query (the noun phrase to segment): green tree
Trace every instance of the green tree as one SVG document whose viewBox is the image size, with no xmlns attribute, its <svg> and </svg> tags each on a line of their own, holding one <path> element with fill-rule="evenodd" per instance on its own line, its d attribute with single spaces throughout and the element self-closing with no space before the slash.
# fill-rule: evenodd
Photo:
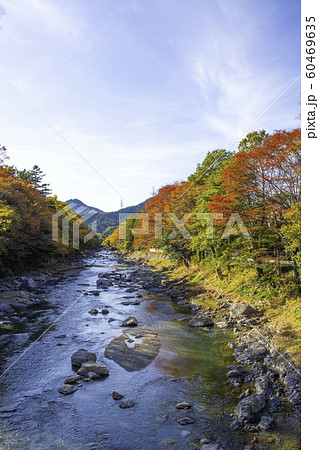
<svg viewBox="0 0 319 450">
<path fill-rule="evenodd" d="M 229 152 L 223 149 L 216 149 L 208 152 L 205 158 L 202 163 L 197 164 L 195 172 L 188 177 L 188 181 L 193 185 L 201 185 L 205 184 L 208 180 L 218 172 L 219 172 L 226 162 L 228 162 L 233 154 L 232 152 Z"/>
<path fill-rule="evenodd" d="M 31 176 L 31 184 L 39 190 L 43 196 L 47 196 L 51 194 L 53 192 L 52 191 L 49 187 L 49 183 L 44 183 L 42 182 L 44 177 L 46 176 L 40 168 L 39 166 L 35 165 L 34 165 L 30 172 Z"/>
<path fill-rule="evenodd" d="M 238 150 L 241 151 L 249 151 L 254 148 L 260 146 L 264 140 L 268 137 L 268 132 L 267 134 L 265 130 L 260 130 L 252 132 L 251 132 L 247 134 L 245 138 L 241 140 L 238 146 Z"/>
</svg>

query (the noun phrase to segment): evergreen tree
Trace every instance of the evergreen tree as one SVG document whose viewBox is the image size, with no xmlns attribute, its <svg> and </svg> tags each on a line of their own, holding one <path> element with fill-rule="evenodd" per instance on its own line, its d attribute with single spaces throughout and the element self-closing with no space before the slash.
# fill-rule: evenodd
<svg viewBox="0 0 319 450">
<path fill-rule="evenodd" d="M 47 183 L 42 183 L 43 178 L 46 176 L 40 168 L 40 167 L 36 165 L 35 164 L 30 172 L 30 178 L 31 184 L 39 190 L 43 196 L 47 196 L 51 194 L 52 190 L 48 187 L 51 186 Z"/>
</svg>

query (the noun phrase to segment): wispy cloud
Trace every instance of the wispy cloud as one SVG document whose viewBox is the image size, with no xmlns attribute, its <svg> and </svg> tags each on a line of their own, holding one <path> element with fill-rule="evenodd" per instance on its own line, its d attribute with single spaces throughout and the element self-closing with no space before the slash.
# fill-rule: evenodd
<svg viewBox="0 0 319 450">
<path fill-rule="evenodd" d="M 16 37 L 21 36 L 21 27 L 30 32 L 30 39 L 34 34 L 34 38 L 39 33 L 46 36 L 49 35 L 58 41 L 69 47 L 78 48 L 83 46 L 87 42 L 84 38 L 88 29 L 86 22 L 81 16 L 77 14 L 77 9 L 64 2 L 63 8 L 58 2 L 50 0 L 11 0 L 7 2 L 5 8 L 10 19 L 14 20 L 14 24 L 19 24 L 20 31 L 16 30 Z"/>
<path fill-rule="evenodd" d="M 298 66 L 293 74 L 283 73 L 282 67 L 270 66 L 266 67 L 262 60 L 264 54 L 265 36 L 261 31 L 265 26 L 266 17 L 259 17 L 258 12 L 247 12 L 241 2 L 230 6 L 229 2 L 218 2 L 223 13 L 222 17 L 212 18 L 202 31 L 202 44 L 193 55 L 191 66 L 193 78 L 198 87 L 204 103 L 202 118 L 212 128 L 212 132 L 218 133 L 224 137 L 226 141 L 236 139 L 263 113 L 280 93 L 284 89 L 298 76 Z M 271 16 L 273 9 L 270 4 L 267 15 Z M 271 36 L 266 35 L 271 47 L 273 46 Z"/>
</svg>

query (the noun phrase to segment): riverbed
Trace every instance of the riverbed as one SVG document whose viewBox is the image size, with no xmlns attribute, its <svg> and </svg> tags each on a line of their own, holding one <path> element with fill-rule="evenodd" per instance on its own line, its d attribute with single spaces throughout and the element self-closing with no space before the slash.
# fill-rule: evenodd
<svg viewBox="0 0 319 450">
<path fill-rule="evenodd" d="M 230 331 L 214 327 L 207 331 L 189 327 L 189 311 L 176 306 L 165 294 L 154 294 L 143 288 L 142 283 L 130 280 L 130 274 L 135 270 L 149 270 L 118 262 L 116 254 L 101 252 L 86 259 L 84 267 L 65 272 L 49 281 L 39 295 L 47 300 L 47 306 L 29 313 L 27 321 L 17 321 L 12 329 L 1 330 L 0 341 L 0 379 L 0 449 L 44 449 L 97 450 L 108 449 L 201 448 L 200 441 L 205 438 L 223 449 L 242 449 L 253 440 L 254 434 L 230 431 L 230 416 L 238 402 L 240 391 L 226 381 L 227 367 L 235 362 L 232 349 L 227 344 L 232 338 Z M 139 370 L 128 370 L 104 355 L 105 347 L 124 332 L 122 322 L 129 316 L 135 316 L 139 325 L 133 329 L 151 330 L 159 338 L 160 346 L 158 354 L 150 364 Z M 100 380 L 81 383 L 73 394 L 65 396 L 57 391 L 69 375 L 76 375 L 71 366 L 71 355 L 81 347 L 97 354 L 97 362 L 108 366 L 109 376 Z M 286 425 L 265 435 L 271 444 L 257 448 L 298 448 L 298 430 L 291 430 L 288 410 Z M 96 283 L 101 272 L 117 274 L 119 279 L 106 289 L 99 289 L 99 296 L 91 292 L 97 289 Z M 123 395 L 123 400 L 134 402 L 134 407 L 122 409 L 112 395 L 113 390 Z M 192 407 L 186 411 L 174 407 L 181 402 L 188 402 Z M 108 314 L 89 314 L 91 308 L 100 310 L 107 307 Z M 195 422 L 183 426 L 177 421 L 186 416 Z M 122 301 L 138 299 L 140 304 L 123 306 Z M 133 346 L 135 337 L 127 330 L 128 336 Z"/>
</svg>

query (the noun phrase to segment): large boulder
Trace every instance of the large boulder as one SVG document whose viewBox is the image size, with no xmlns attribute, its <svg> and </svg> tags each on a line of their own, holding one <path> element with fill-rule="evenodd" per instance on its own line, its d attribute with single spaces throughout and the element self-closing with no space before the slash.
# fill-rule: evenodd
<svg viewBox="0 0 319 450">
<path fill-rule="evenodd" d="M 85 362 L 78 371 L 77 374 L 84 377 L 87 377 L 90 372 L 94 372 L 97 376 L 101 377 L 108 376 L 109 372 L 109 369 L 104 365 L 93 362 Z"/>
<path fill-rule="evenodd" d="M 245 369 L 242 365 L 231 365 L 229 366 L 228 367 L 228 371 L 226 375 L 228 381 L 232 384 L 236 386 L 239 386 L 244 380 L 245 374 L 247 373 Z"/>
<path fill-rule="evenodd" d="M 189 321 L 189 326 L 192 327 L 210 327 L 214 326 L 214 324 L 213 320 L 209 317 L 200 315 L 196 315 L 194 318 Z"/>
<path fill-rule="evenodd" d="M 237 303 L 232 306 L 230 310 L 230 316 L 236 317 L 240 317 L 241 316 L 247 318 L 249 318 L 255 315 L 256 315 L 256 313 L 255 309 L 251 307 L 251 306 L 244 303 Z"/>
<path fill-rule="evenodd" d="M 137 326 L 138 323 L 136 318 L 134 316 L 130 316 L 122 322 L 121 326 L 124 327 L 129 327 L 127 326 L 132 327 Z"/>
<path fill-rule="evenodd" d="M 81 367 L 83 363 L 90 362 L 95 362 L 96 360 L 96 354 L 92 352 L 87 351 L 86 349 L 79 349 L 71 356 L 71 360 L 72 366 L 76 368 L 80 368 Z"/>
<path fill-rule="evenodd" d="M 228 382 L 234 385 L 235 386 L 240 386 L 240 385 L 244 380 L 244 374 L 237 370 L 230 370 L 226 375 Z"/>
<path fill-rule="evenodd" d="M 251 364 L 255 362 L 263 359 L 266 355 L 268 351 L 266 347 L 263 342 L 260 342 L 256 340 L 250 340 L 249 342 L 239 345 L 235 350 L 235 356 L 237 361 L 243 363 Z"/>
<path fill-rule="evenodd" d="M 241 426 L 255 421 L 259 418 L 258 415 L 265 407 L 265 396 L 260 394 L 255 394 L 241 400 L 237 406 L 235 410 L 234 415 L 237 419 Z"/>
<path fill-rule="evenodd" d="M 113 339 L 107 346 L 105 350 L 105 356 L 108 358 L 113 360 L 127 371 L 130 372 L 141 370 L 148 366 L 155 358 L 158 355 L 161 345 L 160 341 L 156 332 L 148 328 L 131 329 L 128 336 L 125 332 L 120 336 Z"/>
<path fill-rule="evenodd" d="M 102 289 L 107 289 L 109 287 L 113 285 L 113 283 L 111 281 L 104 278 L 98 278 L 97 283 L 97 287 L 104 288 Z"/>
</svg>

